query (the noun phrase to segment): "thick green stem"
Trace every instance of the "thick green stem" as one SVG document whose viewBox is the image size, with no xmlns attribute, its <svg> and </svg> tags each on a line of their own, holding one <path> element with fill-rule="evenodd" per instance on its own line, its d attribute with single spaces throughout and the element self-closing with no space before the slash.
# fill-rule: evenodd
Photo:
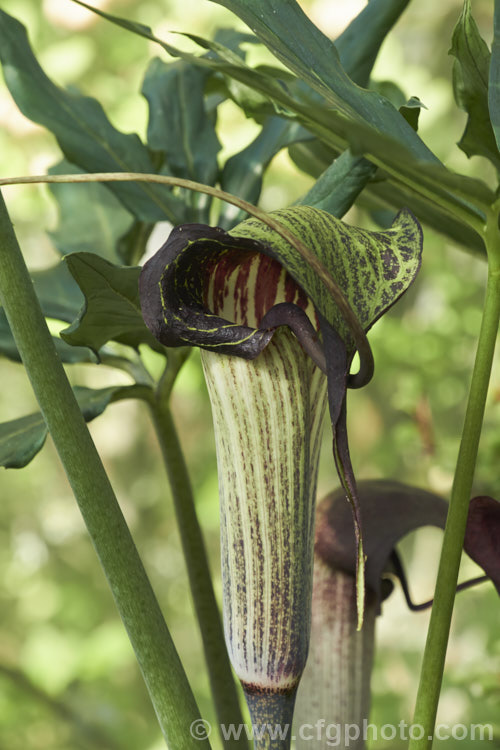
<svg viewBox="0 0 500 750">
<path fill-rule="evenodd" d="M 204 650 L 219 725 L 244 724 L 225 643 L 221 619 L 214 592 L 203 538 L 197 517 L 191 485 L 186 465 L 169 405 L 170 378 L 166 378 L 163 388 L 151 404 L 151 411 L 157 435 L 161 448 L 170 484 L 194 605 L 201 631 Z M 224 741 L 224 747 L 243 749 L 249 747 L 245 734 L 239 739 L 230 738 Z"/>
<path fill-rule="evenodd" d="M 457 465 L 452 491 L 432 611 L 423 661 L 415 712 L 414 723 L 422 726 L 424 730 L 422 738 L 410 740 L 409 750 L 428 750 L 432 747 L 433 737 L 455 595 L 473 480 L 488 387 L 500 317 L 500 269 L 491 252 L 489 273 L 482 321 Z"/>
<path fill-rule="evenodd" d="M 190 734 L 190 724 L 199 718 L 199 712 L 171 637 L 116 498 L 55 349 L 36 296 L 4 203 L 0 194 L 0 298 L 45 420 L 59 454 L 133 646 L 165 738 L 170 747 L 185 750 L 210 746 L 208 741 L 195 740 Z"/>
</svg>

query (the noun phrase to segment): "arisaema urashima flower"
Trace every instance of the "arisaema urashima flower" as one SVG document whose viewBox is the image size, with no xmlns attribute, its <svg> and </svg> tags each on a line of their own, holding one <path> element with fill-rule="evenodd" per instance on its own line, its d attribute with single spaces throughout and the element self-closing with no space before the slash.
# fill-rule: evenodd
<svg viewBox="0 0 500 750">
<path fill-rule="evenodd" d="M 303 206 L 273 212 L 271 216 L 312 252 L 310 263 L 281 234 L 255 218 L 247 220 L 229 232 L 196 223 L 175 228 L 162 248 L 145 265 L 140 278 L 141 307 L 146 324 L 164 346 L 199 346 L 213 410 L 219 473 L 224 627 L 230 659 L 244 687 L 253 722 L 290 725 L 297 686 L 306 661 L 309 638 L 313 563 L 314 505 L 322 420 L 328 402 L 333 430 L 335 459 L 345 495 L 353 507 L 358 545 L 358 583 L 363 580 L 363 554 L 359 535 L 360 519 L 354 478 L 350 462 L 345 424 L 345 394 L 348 386 L 358 387 L 371 376 L 371 354 L 359 337 L 401 296 L 415 278 L 420 265 L 422 236 L 419 224 L 410 211 L 402 210 L 388 230 L 377 232 L 352 227 L 321 210 Z M 290 738 L 274 741 L 266 736 L 256 747 L 288 747 Z M 354 377 L 349 371 L 356 348 L 360 349 L 361 368 Z M 365 595 L 358 584 L 358 609 L 362 609 Z M 342 293 L 332 296 L 332 284 Z"/>
<path fill-rule="evenodd" d="M 297 750 L 326 750 L 333 745 L 360 750 L 365 748 L 364 728 L 369 719 L 370 699 L 370 685 L 375 643 L 375 621 L 383 601 L 392 592 L 394 579 L 399 578 L 410 609 L 419 610 L 431 605 L 432 601 L 417 606 L 411 601 L 402 564 L 395 547 L 405 535 L 421 527 L 430 525 L 444 528 L 448 505 L 441 497 L 425 490 L 389 480 L 364 480 L 357 485 L 363 522 L 363 533 L 366 558 L 366 594 L 364 623 L 362 630 L 357 630 L 356 595 L 356 546 L 351 517 L 341 490 L 334 491 L 318 504 L 316 520 L 311 635 L 308 660 L 299 686 L 294 719 Z M 464 549 L 472 559 L 482 567 L 487 575 L 458 585 L 459 590 L 490 577 L 500 594 L 500 547 L 497 540 L 500 527 L 500 503 L 489 497 L 475 497 L 471 502 Z M 310 728 L 304 734 L 300 727 Z"/>
</svg>

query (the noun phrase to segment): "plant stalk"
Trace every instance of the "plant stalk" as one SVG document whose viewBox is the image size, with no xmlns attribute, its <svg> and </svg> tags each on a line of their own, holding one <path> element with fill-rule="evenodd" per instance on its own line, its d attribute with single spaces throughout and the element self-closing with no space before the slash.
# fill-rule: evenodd
<svg viewBox="0 0 500 750">
<path fill-rule="evenodd" d="M 169 481 L 195 609 L 202 636 L 203 646 L 219 725 L 243 725 L 243 719 L 226 647 L 220 614 L 213 587 L 204 541 L 197 517 L 193 494 L 188 472 L 169 404 L 172 376 L 163 380 L 166 387 L 158 389 L 155 399 L 150 402 L 151 413 Z M 227 750 L 249 748 L 245 733 L 238 739 L 232 738 L 222 739 Z"/>
<path fill-rule="evenodd" d="M 60 457 L 134 649 L 164 736 L 169 746 L 178 750 L 192 750 L 209 747 L 208 740 L 196 740 L 190 733 L 190 724 L 199 719 L 199 712 L 182 666 L 159 606 L 116 498 L 55 349 L 10 221 L 4 201 L 0 193 L 0 301 L 4 307 L 14 337 L 40 407 Z"/>
<path fill-rule="evenodd" d="M 414 718 L 414 723 L 423 726 L 423 736 L 419 739 L 411 739 L 408 750 L 430 750 L 433 743 L 433 735 L 441 687 L 455 595 L 475 468 L 487 394 L 500 318 L 500 265 L 494 258 L 491 250 L 485 301 L 467 407 L 446 525 L 433 605 L 423 660 Z"/>
</svg>

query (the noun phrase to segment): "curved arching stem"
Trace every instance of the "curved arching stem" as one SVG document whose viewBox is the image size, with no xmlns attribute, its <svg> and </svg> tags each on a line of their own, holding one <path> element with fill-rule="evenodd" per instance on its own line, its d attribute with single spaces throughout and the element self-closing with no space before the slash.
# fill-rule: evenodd
<svg viewBox="0 0 500 750">
<path fill-rule="evenodd" d="M 349 375 L 348 384 L 350 388 L 358 388 L 368 383 L 373 374 L 373 358 L 372 351 L 364 330 L 351 306 L 342 291 L 321 262 L 309 249 L 305 244 L 280 222 L 261 209 L 236 196 L 216 188 L 190 180 L 170 176 L 154 174 L 118 172 L 116 173 L 86 173 L 78 174 L 25 176 L 0 179 L 0 186 L 47 183 L 54 184 L 63 183 L 117 182 L 138 181 L 174 186 L 206 194 L 236 206 L 264 223 L 289 242 L 316 273 L 335 302 L 352 337 L 360 358 L 360 370 L 353 375 Z"/>
</svg>

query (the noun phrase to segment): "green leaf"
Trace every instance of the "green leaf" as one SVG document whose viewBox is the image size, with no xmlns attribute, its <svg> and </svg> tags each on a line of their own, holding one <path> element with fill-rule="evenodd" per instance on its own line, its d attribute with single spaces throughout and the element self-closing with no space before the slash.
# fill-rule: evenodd
<svg viewBox="0 0 500 750">
<path fill-rule="evenodd" d="M 261 43 L 256 36 L 252 34 L 231 28 L 220 28 L 216 30 L 214 40 L 237 53 L 244 61 L 246 57 L 246 51 L 240 47 L 243 44 L 249 44 L 256 45 Z"/>
<path fill-rule="evenodd" d="M 71 346 L 63 341 L 58 336 L 53 336 L 53 341 L 59 356 L 62 362 L 68 364 L 72 364 L 84 362 L 96 362 L 95 356 L 87 347 Z M 0 354 L 15 362 L 21 362 L 21 358 L 18 351 L 3 309 L 0 308 Z"/>
<path fill-rule="evenodd" d="M 335 41 L 335 46 L 339 54 L 341 64 L 351 79 L 358 85 L 362 87 L 367 87 L 372 69 L 382 43 L 389 32 L 408 4 L 410 0 L 371 0 L 353 20 L 345 30 Z"/>
<path fill-rule="evenodd" d="M 43 313 L 47 317 L 67 322 L 72 322 L 80 310 L 84 300 L 80 290 L 69 272 L 66 264 L 61 261 L 50 267 L 37 271 L 32 272 L 31 276 Z"/>
<path fill-rule="evenodd" d="M 118 262 L 117 242 L 130 229 L 134 218 L 108 188 L 99 183 L 84 183 L 82 184 L 50 184 L 49 188 L 58 204 L 59 216 L 59 226 L 50 235 L 58 251 L 63 255 L 85 251 L 95 253 L 111 261 Z M 82 172 L 78 168 L 66 161 L 63 161 L 49 170 L 50 174 L 69 174 Z"/>
<path fill-rule="evenodd" d="M 282 68 L 265 65 L 250 68 L 240 56 L 218 42 L 207 40 L 197 35 L 185 33 L 182 35 L 209 52 L 199 57 L 194 57 L 198 64 L 202 61 L 209 61 L 212 68 L 217 69 L 224 73 L 224 78 L 219 79 L 218 85 L 219 91 L 223 92 L 225 98 L 231 98 L 244 112 L 248 117 L 252 117 L 260 124 L 268 117 L 278 114 L 285 114 L 289 117 L 294 117 L 293 111 L 280 101 L 280 93 L 285 93 L 289 98 L 297 87 L 297 80 L 295 76 Z M 177 56 L 185 57 L 184 53 L 174 48 L 169 48 L 168 53 Z M 314 94 L 308 87 L 303 86 L 309 96 Z M 273 96 L 269 96 L 266 89 L 272 90 Z"/>
<path fill-rule="evenodd" d="M 408 99 L 403 91 L 398 85 L 391 81 L 380 81 L 372 82 L 371 88 L 386 97 L 402 115 L 416 132 L 418 129 L 418 121 L 421 109 L 426 107 L 424 103 L 417 97 L 413 96 Z"/>
<path fill-rule="evenodd" d="M 179 57 L 190 63 L 222 73 L 228 77 L 229 85 L 233 85 L 233 79 L 257 93 L 256 103 L 266 103 L 267 108 L 263 110 L 263 115 L 268 115 L 271 109 L 276 113 L 281 114 L 285 113 L 289 116 L 294 116 L 296 104 L 282 81 L 275 79 L 274 75 L 269 75 L 259 70 L 248 67 L 242 58 L 241 53 L 216 41 L 209 41 L 192 34 L 183 34 L 209 52 L 201 56 L 185 52 L 163 41 L 154 35 L 149 27 L 142 24 L 118 17 L 97 9 L 80 0 L 72 0 L 75 2 L 118 26 L 141 36 L 160 45 L 167 53 L 175 57 Z M 300 82 L 301 87 L 304 91 L 316 96 L 315 92 L 311 92 L 309 87 Z M 331 116 L 330 112 L 325 114 L 324 119 L 325 126 L 329 123 Z M 281 69 L 279 74 L 288 79 L 291 75 Z"/>
<path fill-rule="evenodd" d="M 28 464 L 42 448 L 47 434 L 47 428 L 40 412 L 0 424 L 0 466 L 7 468 L 22 468 Z M 113 386 L 98 390 L 76 386 L 74 391 L 81 409 L 86 421 L 90 421 L 100 415 L 111 402 L 127 398 L 133 398 L 137 392 L 136 386 Z"/>
<path fill-rule="evenodd" d="M 423 195 L 427 194 L 431 201 L 433 195 L 446 201 L 465 216 L 480 218 L 478 211 L 483 211 L 494 202 L 495 196 L 492 190 L 481 180 L 452 172 L 439 164 L 424 163 L 414 159 L 406 148 L 385 135 L 358 123 L 346 121 L 343 130 L 351 145 L 353 152 L 370 156 L 376 154 L 383 163 L 383 168 L 397 175 L 395 179 L 401 178 L 412 187 L 417 184 Z"/>
<path fill-rule="evenodd" d="M 452 173 L 437 161 L 423 161 L 402 143 L 376 129 L 359 117 L 351 118 L 339 110 L 335 111 L 311 99 L 304 103 L 293 98 L 284 87 L 276 86 L 276 81 L 267 78 L 248 68 L 235 67 L 228 57 L 228 65 L 220 64 L 224 73 L 236 77 L 254 87 L 273 101 L 284 105 L 278 112 L 286 116 L 296 117 L 309 131 L 319 136 L 324 143 L 333 148 L 341 151 L 350 146 L 353 153 L 366 156 L 388 171 L 388 178 L 396 184 L 408 187 L 444 209 L 440 212 L 448 218 L 450 212 L 477 226 L 484 223 L 484 211 L 494 200 L 494 194 L 482 181 Z M 215 48 L 213 43 L 199 40 L 208 49 Z M 217 52 L 223 55 L 224 51 L 217 47 Z M 402 118 L 412 131 L 411 126 Z"/>
<path fill-rule="evenodd" d="M 168 64 L 155 57 L 150 63 L 144 80 L 142 92 L 149 104 L 148 145 L 154 150 L 163 152 L 171 174 L 211 185 L 215 183 L 218 172 L 217 156 L 220 146 L 215 130 L 214 122 L 207 112 L 204 97 L 204 88 L 209 71 L 182 61 Z"/>
<path fill-rule="evenodd" d="M 500 0 L 495 0 L 494 5 L 494 33 L 491 52 L 491 60 L 489 74 L 488 100 L 490 119 L 496 140 L 497 148 L 500 148 Z"/>
<path fill-rule="evenodd" d="M 422 224 L 426 224 L 447 237 L 470 253 L 476 254 L 484 259 L 485 249 L 482 237 L 467 224 L 456 218 L 451 214 L 443 211 L 431 201 L 426 199 L 400 183 L 396 184 L 380 174 L 368 182 L 359 199 L 359 204 L 368 210 L 376 213 L 374 220 L 385 228 L 392 222 L 395 213 L 403 206 L 408 207 Z M 290 156 L 296 165 L 305 172 L 317 178 L 326 169 L 336 155 L 318 139 L 293 144 L 289 151 Z M 384 221 L 379 221 L 380 212 L 383 212 Z M 305 197 L 300 201 L 305 204 Z M 334 215 L 340 215 L 333 211 Z"/>
<path fill-rule="evenodd" d="M 344 150 L 348 145 L 355 154 L 365 155 L 389 172 L 389 178 L 397 184 L 403 184 L 444 208 L 442 214 L 448 216 L 450 212 L 477 226 L 484 223 L 484 211 L 495 199 L 494 193 L 482 181 L 450 172 L 435 159 L 424 161 L 402 142 L 372 127 L 369 116 L 365 122 L 360 117 L 346 115 L 339 106 L 336 111 L 311 99 L 303 102 L 293 98 L 283 86 L 277 86 L 275 81 L 247 68 L 234 68 L 234 56 L 226 56 L 228 65 L 220 67 L 226 74 L 238 77 L 283 106 L 280 113 L 286 116 L 296 117 L 309 131 L 319 136 L 324 143 L 337 150 Z M 215 49 L 221 55 L 226 55 L 225 51 L 204 40 L 196 39 L 208 49 Z M 419 138 L 409 123 L 398 114 L 417 139 Z M 294 94 L 303 90 L 299 87 L 294 87 Z"/>
<path fill-rule="evenodd" d="M 163 351 L 147 329 L 141 317 L 138 290 L 138 280 L 141 268 L 135 267 L 116 266 L 91 253 L 73 253 L 65 258 L 71 273 L 85 296 L 85 304 L 77 319 L 72 325 L 61 332 L 61 337 L 69 344 L 78 346 L 87 346 L 97 353 L 101 346 L 111 340 L 136 348 L 141 343 L 146 343 L 158 350 Z"/>
<path fill-rule="evenodd" d="M 500 169 L 500 155 L 490 120 L 488 105 L 488 80 L 491 55 L 487 45 L 482 38 L 472 15 L 470 0 L 465 0 L 461 14 L 453 33 L 450 54 L 455 57 L 453 69 L 453 88 L 457 105 L 468 114 L 466 128 L 458 145 L 468 156 L 479 155 L 489 158 L 496 167 Z"/>
<path fill-rule="evenodd" d="M 418 131 L 418 121 L 421 109 L 426 108 L 424 103 L 417 97 L 413 96 L 409 100 L 399 85 L 391 81 L 384 80 L 382 81 L 375 81 L 371 83 L 371 89 L 386 97 L 401 114 L 414 130 Z"/>
<path fill-rule="evenodd" d="M 275 80 L 244 66 L 234 54 L 211 42 L 189 35 L 200 44 L 224 57 L 226 64 L 220 63 L 220 69 L 254 87 L 263 94 L 284 105 L 280 113 L 297 117 L 307 129 L 316 134 L 329 146 L 342 149 L 350 145 L 353 152 L 377 161 L 381 167 L 388 170 L 391 179 L 410 186 L 436 202 L 440 200 L 449 205 L 447 211 L 451 210 L 473 220 L 484 220 L 483 210 L 495 200 L 494 194 L 483 181 L 450 172 L 434 157 L 426 160 L 406 143 L 397 139 L 389 132 L 384 132 L 372 126 L 368 114 L 366 122 L 359 116 L 346 113 L 346 108 L 337 107 L 336 111 L 312 99 L 302 102 L 294 99 L 287 91 L 285 86 L 277 84 Z M 418 142 L 422 143 L 413 129 L 399 113 L 389 106 L 405 124 L 403 129 L 408 128 Z M 171 46 L 163 45 L 172 54 L 179 54 L 186 57 L 182 52 L 172 50 Z M 301 87 L 294 87 L 294 93 L 301 93 Z M 203 61 L 207 58 L 192 58 Z M 377 96 L 374 92 L 363 92 Z"/>
<path fill-rule="evenodd" d="M 47 429 L 41 413 L 37 413 L 0 424 L 0 466 L 7 468 L 22 468 L 28 464 L 42 448 L 47 434 Z"/>
<path fill-rule="evenodd" d="M 371 81 L 371 89 L 388 99 L 395 108 L 399 110 L 406 102 L 406 97 L 400 86 L 391 80 Z"/>
<path fill-rule="evenodd" d="M 312 87 L 316 89 L 336 111 L 329 110 L 329 125 L 323 128 L 325 110 L 310 102 L 309 110 L 295 103 L 289 103 L 289 109 L 299 113 L 303 124 L 317 134 L 331 146 L 339 147 L 338 135 L 353 147 L 363 143 L 360 152 L 375 160 L 384 168 L 390 167 L 394 180 L 403 177 L 403 181 L 424 194 L 437 196 L 434 200 L 479 226 L 477 206 L 480 211 L 494 200 L 493 194 L 483 183 L 448 172 L 428 149 L 405 119 L 382 97 L 375 92 L 366 91 L 353 84 L 342 69 L 336 51 L 332 44 L 307 18 L 295 2 L 234 0 L 212 0 L 233 10 L 252 28 L 277 57 Z"/>
<path fill-rule="evenodd" d="M 86 421 L 90 421 L 101 415 L 110 404 L 117 401 L 137 397 L 141 391 L 138 386 L 133 385 L 129 386 L 111 386 L 101 389 L 93 389 L 85 387 L 77 386 L 73 389 L 78 402 Z"/>
<path fill-rule="evenodd" d="M 290 145 L 288 151 L 289 155 L 295 165 L 305 173 L 317 178 L 323 173 L 340 154 L 338 150 L 332 149 L 316 137 L 311 140 L 305 141 Z"/>
<path fill-rule="evenodd" d="M 52 267 L 38 271 L 34 271 L 31 276 L 44 316 L 67 322 L 73 321 L 82 306 L 84 298 L 78 286 L 71 276 L 65 264 L 58 263 Z M 53 340 L 61 360 L 65 363 L 95 362 L 95 355 L 87 348 L 70 346 L 55 335 Z M 16 362 L 21 362 L 20 357 L 3 309 L 0 307 L 0 354 Z"/>
<path fill-rule="evenodd" d="M 16 103 L 25 116 L 49 129 L 55 136 L 66 158 L 72 163 L 89 172 L 117 171 L 154 173 L 154 166 L 149 153 L 137 135 L 121 133 L 111 125 L 101 106 L 95 99 L 61 89 L 50 80 L 39 65 L 30 47 L 24 27 L 4 11 L 0 11 L 0 60 L 3 64 L 5 81 Z M 164 186 L 132 183 L 110 183 L 109 188 L 132 214 L 143 220 L 156 221 L 168 219 L 174 222 L 182 220 L 184 213 L 183 204 Z"/>
</svg>

